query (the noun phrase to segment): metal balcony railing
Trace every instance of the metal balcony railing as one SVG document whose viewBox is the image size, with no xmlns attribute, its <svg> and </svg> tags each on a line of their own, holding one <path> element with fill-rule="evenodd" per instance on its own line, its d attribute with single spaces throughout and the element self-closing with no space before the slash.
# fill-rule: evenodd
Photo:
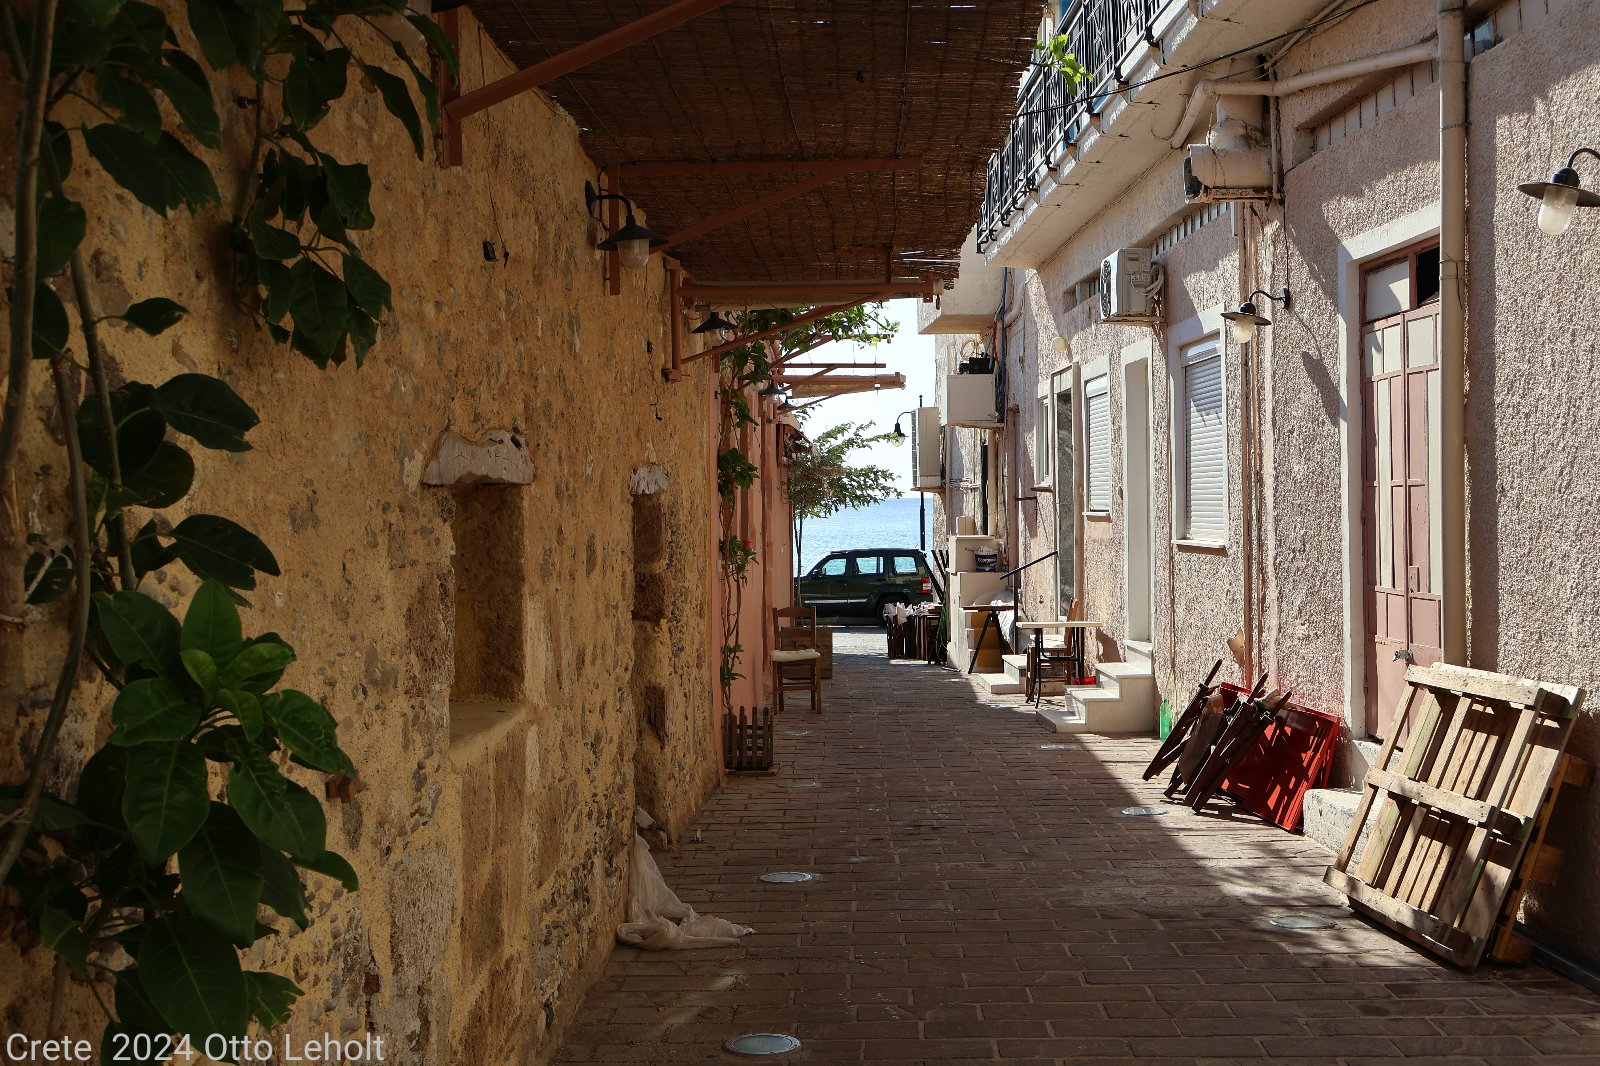
<svg viewBox="0 0 1600 1066">
<path fill-rule="evenodd" d="M 1089 73 L 1087 80 L 1071 92 L 1062 74 L 1036 65 L 1030 71 L 1018 101 L 1018 113 L 1009 126 L 1003 145 L 990 156 L 976 244 L 981 253 L 1025 202 L 1053 162 L 1084 133 L 1093 115 L 1103 107 L 1105 94 L 1126 84 L 1125 72 L 1116 66 L 1139 42 L 1151 42 L 1151 30 L 1160 12 L 1175 0 L 1076 0 L 1064 14 L 1060 28 L 1069 40 L 1068 50 Z"/>
</svg>

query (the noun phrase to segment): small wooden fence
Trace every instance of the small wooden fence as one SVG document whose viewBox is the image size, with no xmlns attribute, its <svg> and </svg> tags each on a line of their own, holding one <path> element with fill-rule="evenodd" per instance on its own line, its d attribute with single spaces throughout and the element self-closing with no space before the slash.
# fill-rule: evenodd
<svg viewBox="0 0 1600 1066">
<path fill-rule="evenodd" d="M 740 706 L 737 715 L 726 711 L 723 717 L 724 753 L 724 767 L 730 771 L 770 771 L 774 761 L 773 736 L 773 715 L 770 708 L 748 711 Z"/>
</svg>

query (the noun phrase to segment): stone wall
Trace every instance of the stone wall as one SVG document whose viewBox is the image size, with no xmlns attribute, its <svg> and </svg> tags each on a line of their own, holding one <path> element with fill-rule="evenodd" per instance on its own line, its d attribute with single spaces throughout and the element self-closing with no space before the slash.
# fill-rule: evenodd
<svg viewBox="0 0 1600 1066">
<path fill-rule="evenodd" d="M 101 180 L 81 155 L 74 188 L 93 221 L 87 243 L 99 304 L 111 312 L 144 295 L 173 295 L 191 309 L 182 324 L 157 339 L 109 328 L 113 376 L 158 381 L 187 369 L 221 375 L 262 415 L 246 454 L 201 453 L 194 491 L 181 507 L 227 514 L 261 535 L 283 565 L 252 594 L 246 631 L 280 631 L 300 652 L 284 683 L 327 701 L 366 789 L 330 813 L 330 846 L 352 858 L 363 887 L 350 895 L 314 874 L 311 929 L 260 948 L 253 963 L 290 974 L 307 991 L 289 1027 L 298 1035 L 376 1031 L 403 1063 L 542 1061 L 607 952 L 622 913 L 634 804 L 642 799 L 668 827 L 684 826 L 718 778 L 708 639 L 710 515 L 708 368 L 699 362 L 679 384 L 663 382 L 670 315 L 661 260 L 623 277 L 621 296 L 607 296 L 582 189 L 595 175 L 572 120 L 540 93 L 525 94 L 465 122 L 464 167 L 417 160 L 377 96 L 354 88 L 320 131 L 334 154 L 371 163 L 377 223 L 363 249 L 394 286 L 394 307 L 365 366 L 322 371 L 254 330 L 232 301 L 221 212 L 161 219 Z M 65 458 L 48 391 L 36 376 L 15 484 L 4 487 L 4 613 L 25 618 L 4 640 L 4 779 L 19 779 L 19 751 L 32 749 L 62 651 L 64 610 L 26 611 L 16 601 L 25 535 L 62 536 Z M 533 477 L 527 484 L 430 486 L 420 477 L 447 429 L 475 442 L 498 429 L 524 439 Z M 0 996 L 7 1030 L 43 1031 L 46 952 L 18 956 L 10 942 L 0 945 Z M 106 731 L 107 693 L 85 686 L 59 752 L 55 779 L 63 786 Z M 511 70 L 463 12 L 462 68 L 468 88 Z M 226 148 L 214 162 L 226 200 L 242 179 L 249 123 L 229 103 Z M 146 582 L 158 599 L 180 606 L 193 582 L 174 567 Z M 662 472 L 653 493 L 634 491 L 633 474 L 646 466 Z M 74 1025 L 90 1026 L 88 999 L 75 994 Z M 488 239 L 509 258 L 486 263 L 480 247 Z M 5 158 L 0 186 L 10 192 L 14 159 Z M 247 87 L 217 85 L 220 102 Z M 290 771 L 320 795 L 314 774 Z M 374 40 L 355 38 L 380 63 Z"/>
</svg>

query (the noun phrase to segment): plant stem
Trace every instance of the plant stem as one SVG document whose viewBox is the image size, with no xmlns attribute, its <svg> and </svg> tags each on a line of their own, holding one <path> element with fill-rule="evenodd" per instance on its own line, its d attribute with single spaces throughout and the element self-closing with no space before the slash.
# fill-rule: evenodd
<svg viewBox="0 0 1600 1066">
<path fill-rule="evenodd" d="M 22 850 L 31 825 L 54 748 L 75 687 L 78 670 L 84 652 L 90 612 L 91 583 L 87 567 L 91 551 L 88 524 L 84 466 L 76 425 L 74 400 L 68 360 L 59 355 L 50 362 L 67 445 L 75 556 L 78 561 L 74 577 L 77 593 L 68 647 L 52 702 L 32 758 L 27 779 L 17 807 L 18 817 L 12 824 L 0 857 L 0 884 L 5 881 Z"/>
<path fill-rule="evenodd" d="M 63 1012 L 68 970 L 66 959 L 62 955 L 57 955 L 54 962 L 51 997 L 46 1034 L 51 1035 L 56 1033 L 60 1025 Z"/>
<path fill-rule="evenodd" d="M 43 123 L 46 109 L 57 0 L 39 0 L 34 12 L 32 55 L 26 67 L 18 66 L 17 75 L 26 80 L 17 157 L 15 216 L 15 262 L 7 393 L 0 414 L 0 486 L 9 484 L 11 465 L 15 454 L 31 364 L 35 293 L 37 284 L 38 174 Z M 10 4 L 5 7 L 5 26 L 15 62 L 21 54 Z"/>
<path fill-rule="evenodd" d="M 103 444 L 108 459 L 111 496 L 120 497 L 123 484 L 110 387 L 99 330 L 99 322 L 89 284 L 89 275 L 80 243 L 70 254 L 70 274 L 80 318 L 90 376 L 96 393 L 101 416 Z M 120 507 L 113 513 L 107 505 L 106 527 L 118 558 L 118 569 L 122 587 L 130 591 L 137 585 L 137 577 L 133 564 L 124 510 Z M 44 167 L 53 195 L 64 197 L 64 183 L 52 157 L 46 157 Z"/>
</svg>

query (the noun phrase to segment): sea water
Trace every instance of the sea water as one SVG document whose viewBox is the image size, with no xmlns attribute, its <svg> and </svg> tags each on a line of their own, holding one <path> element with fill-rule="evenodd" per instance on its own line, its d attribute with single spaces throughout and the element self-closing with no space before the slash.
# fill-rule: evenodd
<svg viewBox="0 0 1600 1066">
<path fill-rule="evenodd" d="M 807 519 L 804 524 L 799 570 L 804 573 L 829 553 L 842 550 L 871 548 L 922 547 L 918 534 L 919 500 L 915 495 L 887 500 L 867 507 L 844 510 L 826 517 Z M 932 534 L 933 507 L 930 499 L 924 508 L 928 532 L 927 547 L 930 557 L 935 543 Z"/>
</svg>

